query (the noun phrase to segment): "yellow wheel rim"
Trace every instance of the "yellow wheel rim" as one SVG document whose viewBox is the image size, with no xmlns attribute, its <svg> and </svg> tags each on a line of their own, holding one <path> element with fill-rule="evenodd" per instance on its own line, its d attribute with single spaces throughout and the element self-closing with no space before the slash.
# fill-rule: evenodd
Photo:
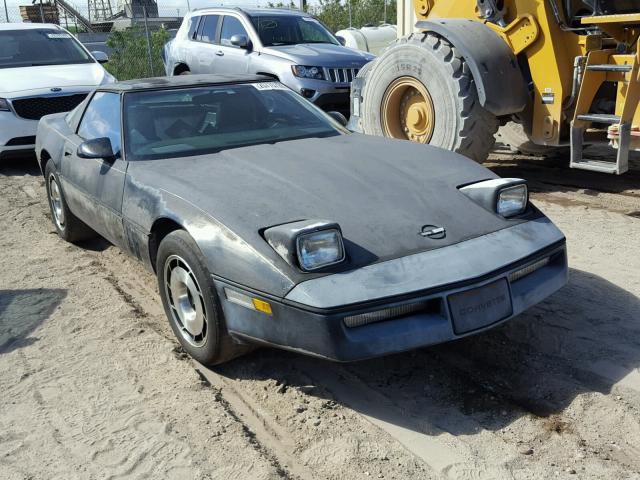
<svg viewBox="0 0 640 480">
<path fill-rule="evenodd" d="M 412 77 L 405 76 L 397 79 L 388 87 L 384 95 L 381 110 L 382 127 L 386 136 L 401 139 L 407 139 L 419 143 L 429 143 L 433 134 L 435 122 L 435 113 L 432 99 L 424 84 Z"/>
</svg>

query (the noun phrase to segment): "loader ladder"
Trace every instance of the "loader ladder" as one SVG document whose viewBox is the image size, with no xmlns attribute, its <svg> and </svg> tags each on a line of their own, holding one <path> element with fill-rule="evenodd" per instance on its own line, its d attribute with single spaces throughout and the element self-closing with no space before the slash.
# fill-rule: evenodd
<svg viewBox="0 0 640 480">
<path fill-rule="evenodd" d="M 595 50 L 588 53 L 570 132 L 571 140 L 571 168 L 581 169 L 613 174 L 622 174 L 628 170 L 629 150 L 640 148 L 640 111 L 637 106 L 640 99 L 640 48 L 631 54 L 621 54 L 616 50 Z M 590 111 L 594 98 L 603 82 L 615 82 L 617 87 L 615 114 L 594 113 Z M 600 24 L 605 31 L 621 32 L 627 22 L 640 23 L 640 13 L 630 15 L 615 15 L 583 18 L 583 23 Z M 617 150 L 615 162 L 597 159 L 585 159 L 582 154 L 586 135 L 586 142 L 608 140 Z"/>
</svg>

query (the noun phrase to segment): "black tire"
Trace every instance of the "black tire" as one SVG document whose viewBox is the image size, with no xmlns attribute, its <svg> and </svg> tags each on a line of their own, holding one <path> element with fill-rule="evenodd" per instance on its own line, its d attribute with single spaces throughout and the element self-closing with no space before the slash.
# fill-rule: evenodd
<svg viewBox="0 0 640 480">
<path fill-rule="evenodd" d="M 364 133 L 384 136 L 381 111 L 386 90 L 393 82 L 402 77 L 413 77 L 425 87 L 433 102 L 435 122 L 429 144 L 460 153 L 479 162 L 485 161 L 495 141 L 494 135 L 498 127 L 497 118 L 480 105 L 475 84 L 468 65 L 456 49 L 445 39 L 431 32 L 413 34 L 398 40 L 396 44 L 385 51 L 374 63 L 370 71 L 365 71 L 366 81 L 363 91 L 362 122 Z"/>
<path fill-rule="evenodd" d="M 510 149 L 512 152 L 535 156 L 548 156 L 564 154 L 569 152 L 569 147 L 559 147 L 539 145 L 531 141 L 522 124 L 514 122 L 510 122 L 500 127 L 496 134 L 496 140 Z"/>
<path fill-rule="evenodd" d="M 227 333 L 223 315 L 210 273 L 201 252 L 194 240 L 184 230 L 176 230 L 165 237 L 159 245 L 156 267 L 159 289 L 165 311 L 172 329 L 183 348 L 190 356 L 204 365 L 210 366 L 223 363 L 250 351 L 253 347 L 237 344 Z M 192 308 L 195 313 L 193 325 L 198 325 L 198 312 L 202 313 L 200 333 L 193 326 L 189 332 L 189 325 L 180 314 L 182 306 L 187 309 Z M 193 288 L 186 287 L 182 302 L 174 300 L 181 295 L 177 290 L 181 282 L 178 278 L 172 284 L 173 276 L 179 277 L 182 273 L 178 268 L 187 272 L 187 280 Z"/>
<path fill-rule="evenodd" d="M 64 195 L 54 163 L 51 160 L 47 162 L 45 169 L 45 182 L 49 206 L 53 223 L 59 236 L 63 239 L 69 242 L 77 242 L 97 236 L 95 232 L 81 220 L 73 214 L 69 208 Z"/>
</svg>

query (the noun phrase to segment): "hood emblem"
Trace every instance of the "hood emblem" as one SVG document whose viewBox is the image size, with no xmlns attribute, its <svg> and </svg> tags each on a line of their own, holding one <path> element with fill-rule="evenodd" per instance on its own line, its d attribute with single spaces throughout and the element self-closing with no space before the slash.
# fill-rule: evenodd
<svg viewBox="0 0 640 480">
<path fill-rule="evenodd" d="M 51 90 L 49 91 L 54 92 L 59 92 L 63 89 L 59 87 L 53 87 L 49 89 Z"/>
<path fill-rule="evenodd" d="M 444 227 L 440 227 L 433 225 L 424 225 L 419 233 L 421 236 L 426 237 L 433 239 L 442 239 L 446 237 L 446 230 Z"/>
</svg>

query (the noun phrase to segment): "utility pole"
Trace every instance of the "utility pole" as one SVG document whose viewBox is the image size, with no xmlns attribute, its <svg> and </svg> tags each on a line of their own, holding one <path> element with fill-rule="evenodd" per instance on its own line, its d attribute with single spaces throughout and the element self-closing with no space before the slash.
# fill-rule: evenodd
<svg viewBox="0 0 640 480">
<path fill-rule="evenodd" d="M 9 23 L 9 18 L 8 13 L 7 2 L 8 1 L 4 0 L 4 5 L 6 20 L 7 23 Z"/>
<path fill-rule="evenodd" d="M 348 0 L 348 5 L 349 23 L 349 28 L 352 28 L 352 13 L 351 0 Z"/>
</svg>

